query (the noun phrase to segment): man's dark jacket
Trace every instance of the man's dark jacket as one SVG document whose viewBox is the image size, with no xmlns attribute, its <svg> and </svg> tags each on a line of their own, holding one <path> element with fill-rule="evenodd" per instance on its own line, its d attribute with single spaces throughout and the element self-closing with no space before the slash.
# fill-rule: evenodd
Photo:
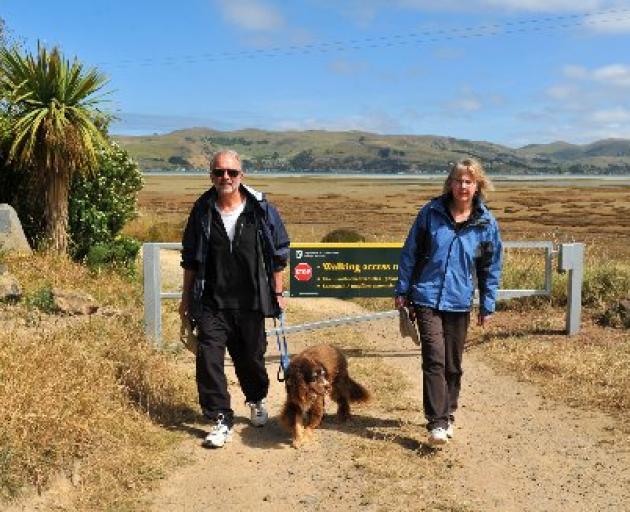
<svg viewBox="0 0 630 512">
<path fill-rule="evenodd" d="M 275 293 L 274 273 L 286 268 L 289 252 L 289 238 L 279 213 L 275 207 L 267 201 L 264 194 L 241 184 L 240 190 L 254 206 L 256 221 L 257 242 L 258 264 L 258 281 L 257 286 L 260 296 L 261 310 L 266 317 L 277 317 L 281 313 Z M 217 198 L 216 188 L 212 187 L 195 202 L 189 216 L 182 240 L 183 245 L 181 266 L 185 269 L 195 271 L 195 276 L 190 299 L 190 313 L 195 320 L 200 318 L 203 292 L 207 283 L 205 276 L 209 251 L 210 230 L 212 225 L 212 215 L 218 214 L 214 206 Z"/>
</svg>

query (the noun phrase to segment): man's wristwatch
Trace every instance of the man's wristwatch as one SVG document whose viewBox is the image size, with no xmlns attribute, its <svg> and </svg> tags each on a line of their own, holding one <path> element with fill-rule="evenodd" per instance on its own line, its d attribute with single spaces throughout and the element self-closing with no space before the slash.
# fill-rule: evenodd
<svg viewBox="0 0 630 512">
<path fill-rule="evenodd" d="M 275 292 L 275 296 L 283 296 L 283 292 Z"/>
</svg>

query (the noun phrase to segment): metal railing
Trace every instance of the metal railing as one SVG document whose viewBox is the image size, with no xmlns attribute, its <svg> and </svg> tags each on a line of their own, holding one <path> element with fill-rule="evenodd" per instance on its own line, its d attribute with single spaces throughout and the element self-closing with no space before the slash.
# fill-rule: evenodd
<svg viewBox="0 0 630 512">
<path fill-rule="evenodd" d="M 504 249 L 543 249 L 545 261 L 544 289 L 499 289 L 498 300 L 502 300 L 530 296 L 552 296 L 552 278 L 553 258 L 556 253 L 559 257 L 558 272 L 569 271 L 566 329 L 568 335 L 576 334 L 579 330 L 581 315 L 581 291 L 583 275 L 583 244 L 561 244 L 556 252 L 551 241 L 507 241 L 503 243 Z M 166 299 L 181 299 L 181 291 L 162 292 L 161 287 L 160 250 L 181 250 L 181 243 L 144 243 L 143 248 L 143 261 L 145 316 L 144 321 L 146 334 L 156 345 L 161 346 L 161 300 Z M 301 332 L 347 324 L 393 317 L 399 315 L 396 310 L 327 320 L 285 327 L 284 333 Z M 274 335 L 280 332 L 278 328 L 267 331 L 267 335 Z M 474 302 L 479 302 L 476 296 Z"/>
</svg>

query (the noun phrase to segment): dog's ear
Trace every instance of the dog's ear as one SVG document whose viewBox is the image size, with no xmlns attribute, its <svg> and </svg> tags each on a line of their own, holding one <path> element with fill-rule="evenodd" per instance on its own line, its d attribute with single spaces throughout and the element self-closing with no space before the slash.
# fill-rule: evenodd
<svg viewBox="0 0 630 512">
<path fill-rule="evenodd" d="M 292 361 L 287 371 L 287 377 L 286 375 L 285 386 L 289 397 L 295 397 L 301 404 L 307 401 L 307 384 L 304 377 L 304 366 Z"/>
</svg>

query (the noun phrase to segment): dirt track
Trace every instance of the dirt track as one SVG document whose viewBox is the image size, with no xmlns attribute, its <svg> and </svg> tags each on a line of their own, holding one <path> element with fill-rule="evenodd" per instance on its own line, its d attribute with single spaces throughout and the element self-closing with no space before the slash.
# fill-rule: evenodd
<svg viewBox="0 0 630 512">
<path fill-rule="evenodd" d="M 533 511 L 630 510 L 630 442 L 610 417 L 600 413 L 572 408 L 543 398 L 535 387 L 496 372 L 483 361 L 481 349 L 467 350 L 464 363 L 465 375 L 454 440 L 444 449 L 436 452 L 427 446 L 421 407 L 421 387 L 419 353 L 409 340 L 399 338 L 395 320 L 384 320 L 345 328 L 364 337 L 366 350 L 350 350 L 350 369 L 369 359 L 385 371 L 399 371 L 405 384 L 403 401 L 407 406 L 388 406 L 384 396 L 374 404 L 355 409 L 351 423 L 341 426 L 334 422 L 332 403 L 315 442 L 301 450 L 290 449 L 289 438 L 275 419 L 284 398 L 283 386 L 274 380 L 278 360 L 275 344 L 270 343 L 268 362 L 272 384 L 269 397 L 271 421 L 261 430 L 249 426 L 242 397 L 229 366 L 233 402 L 237 416 L 233 441 L 221 450 L 207 450 L 199 447 L 207 426 L 200 424 L 183 426 L 191 435 L 179 450 L 188 463 L 166 478 L 157 491 L 147 498 L 154 512 L 225 510 L 402 510 Z M 292 311 L 323 317 L 359 314 L 358 305 L 332 299 L 296 300 L 289 307 L 289 321 Z M 290 336 L 291 353 L 303 348 L 305 336 Z M 379 376 L 374 375 L 372 386 L 378 388 Z M 336 330 L 334 335 L 343 338 L 343 331 Z"/>
</svg>

